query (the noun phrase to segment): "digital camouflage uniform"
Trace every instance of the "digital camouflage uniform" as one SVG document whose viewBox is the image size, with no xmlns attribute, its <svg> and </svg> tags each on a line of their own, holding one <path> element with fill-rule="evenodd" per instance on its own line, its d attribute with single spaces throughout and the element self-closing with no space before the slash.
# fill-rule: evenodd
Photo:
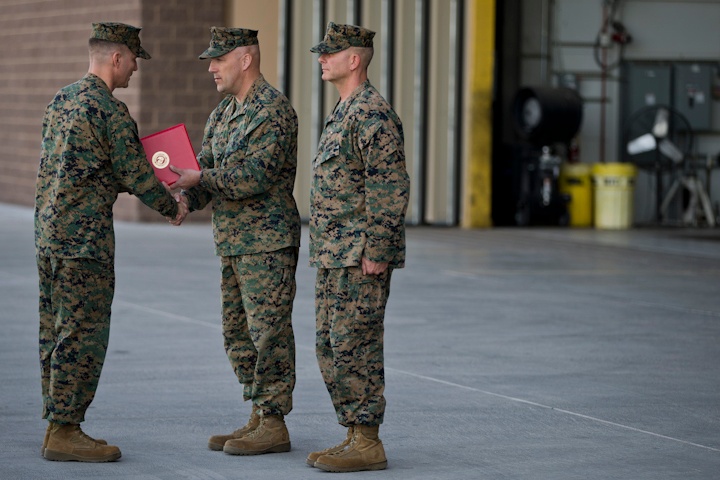
<svg viewBox="0 0 720 480">
<path fill-rule="evenodd" d="M 166 216 L 176 216 L 177 203 L 155 178 L 138 136 L 137 127 L 125 104 L 114 97 L 103 80 L 89 73 L 79 81 L 60 90 L 46 109 L 42 130 L 42 150 L 37 179 L 35 211 L 35 240 L 40 289 L 39 306 L 40 321 L 39 340 L 44 418 L 59 424 L 76 424 L 82 422 L 86 411 L 94 397 L 107 350 L 114 285 L 114 258 L 113 205 L 122 190 L 136 195 L 142 202 Z M 117 24 L 94 24 L 93 37 L 128 44 L 137 56 L 150 57 L 140 46 L 136 28 Z"/>
<path fill-rule="evenodd" d="M 286 415 L 292 409 L 292 394 L 295 383 L 295 347 L 291 316 L 296 287 L 295 275 L 300 237 L 300 220 L 293 194 L 297 162 L 297 116 L 286 97 L 260 77 L 254 82 L 241 105 L 232 94 L 224 98 L 211 114 L 206 124 L 202 148 L 197 160 L 202 168 L 200 185 L 186 191 L 191 209 L 200 209 L 212 200 L 214 236 L 217 254 L 221 257 L 222 318 L 225 349 L 236 376 L 244 386 L 243 397 L 259 407 L 263 415 Z M 213 28 L 213 41 L 206 54 L 216 55 L 212 45 L 234 40 L 237 36 L 224 37 L 228 29 Z"/>
<path fill-rule="evenodd" d="M 404 220 L 409 194 L 409 179 L 406 170 L 401 121 L 391 107 L 367 80 L 345 100 L 337 104 L 332 114 L 327 117 L 314 163 L 311 196 L 310 242 L 310 265 L 318 268 L 316 280 L 316 353 L 321 372 L 335 408 L 339 422 L 344 426 L 382 424 L 385 411 L 383 341 L 385 308 L 393 269 L 403 267 L 405 259 L 405 235 Z M 388 270 L 379 275 L 363 275 L 361 265 L 362 256 L 376 262 L 389 262 Z M 332 48 L 313 50 L 332 54 Z M 328 28 L 347 28 L 332 25 Z"/>
</svg>

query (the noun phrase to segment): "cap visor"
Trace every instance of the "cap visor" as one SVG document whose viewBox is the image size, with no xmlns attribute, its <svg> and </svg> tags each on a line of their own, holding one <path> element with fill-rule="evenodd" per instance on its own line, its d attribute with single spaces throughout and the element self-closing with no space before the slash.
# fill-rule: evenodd
<svg viewBox="0 0 720 480">
<path fill-rule="evenodd" d="M 148 60 L 151 59 L 151 55 L 145 50 L 141 47 L 140 46 L 140 51 L 139 51 L 137 56 L 140 58 Z"/>
<path fill-rule="evenodd" d="M 216 58 L 224 55 L 232 50 L 229 49 L 225 49 L 210 47 L 201 54 L 198 58 L 201 59 Z"/>
<path fill-rule="evenodd" d="M 322 42 L 321 43 L 311 48 L 310 51 L 314 53 L 321 53 L 319 54 L 328 53 L 335 53 L 344 50 L 346 47 L 339 46 L 335 45 L 330 45 L 326 43 Z"/>
</svg>

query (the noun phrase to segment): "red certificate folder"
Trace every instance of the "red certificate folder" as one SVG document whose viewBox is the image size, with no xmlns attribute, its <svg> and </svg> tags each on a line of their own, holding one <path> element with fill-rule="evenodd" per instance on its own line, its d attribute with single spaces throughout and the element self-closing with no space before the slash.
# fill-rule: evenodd
<svg viewBox="0 0 720 480">
<path fill-rule="evenodd" d="M 141 141 L 144 147 L 147 157 L 153 168 L 156 176 L 159 180 L 171 185 L 180 177 L 168 168 L 171 165 L 181 168 L 200 169 L 184 123 L 174 126 L 142 138 Z"/>
</svg>

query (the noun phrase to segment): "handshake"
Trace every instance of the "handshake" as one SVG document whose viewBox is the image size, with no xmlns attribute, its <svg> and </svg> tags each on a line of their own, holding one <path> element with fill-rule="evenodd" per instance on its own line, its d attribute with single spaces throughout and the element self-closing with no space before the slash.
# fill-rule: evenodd
<svg viewBox="0 0 720 480">
<path fill-rule="evenodd" d="M 171 165 L 170 170 L 181 176 L 174 182 L 172 187 L 163 181 L 163 185 L 173 196 L 178 205 L 178 211 L 175 217 L 166 217 L 169 222 L 175 226 L 180 226 L 190 211 L 187 197 L 180 193 L 176 193 L 172 194 L 172 191 L 181 188 L 183 189 L 198 185 L 200 181 L 201 172 L 197 170 L 177 168 Z"/>
<path fill-rule="evenodd" d="M 176 201 L 178 205 L 178 209 L 177 213 L 175 217 L 166 217 L 169 222 L 170 223 L 175 226 L 181 225 L 184 220 L 189 212 L 189 208 L 187 198 L 183 194 L 179 193 L 174 193 L 173 196 Z M 164 183 L 163 184 L 168 191 L 171 191 L 170 187 Z"/>
</svg>

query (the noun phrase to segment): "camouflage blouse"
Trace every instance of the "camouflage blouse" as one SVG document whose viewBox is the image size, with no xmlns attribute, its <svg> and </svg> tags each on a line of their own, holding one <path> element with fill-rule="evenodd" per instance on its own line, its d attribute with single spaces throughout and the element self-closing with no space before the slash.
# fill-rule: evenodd
<svg viewBox="0 0 720 480">
<path fill-rule="evenodd" d="M 192 210 L 203 208 L 208 203 L 213 201 L 213 227 L 217 256 L 230 256 L 275 251 L 281 248 L 300 245 L 300 217 L 293 194 L 297 163 L 297 136 L 298 126 L 296 113 L 286 97 L 261 77 L 252 85 L 241 105 L 231 94 L 224 98 L 210 115 L 206 125 L 201 151 L 198 155 L 198 161 L 202 169 L 201 184 L 186 191 Z"/>
<path fill-rule="evenodd" d="M 405 217 L 409 195 L 409 178 L 406 170 L 403 133 L 401 121 L 388 103 L 367 80 L 346 99 L 336 105 L 334 112 L 327 117 L 313 166 L 313 180 L 311 190 L 310 247 L 310 265 L 322 268 L 336 268 L 360 265 L 363 255 L 374 262 L 387 262 L 396 269 L 405 265 Z"/>
<path fill-rule="evenodd" d="M 177 212 L 176 202 L 155 177 L 138 136 L 137 126 L 124 103 L 114 97 L 104 81 L 92 74 L 88 74 L 80 80 L 60 90 L 46 109 L 42 129 L 42 150 L 36 185 L 35 222 L 35 241 L 37 254 L 67 258 L 89 258 L 104 262 L 113 262 L 114 255 L 113 207 L 119 192 L 125 191 L 136 195 L 142 202 L 166 216 L 175 216 Z"/>
</svg>

